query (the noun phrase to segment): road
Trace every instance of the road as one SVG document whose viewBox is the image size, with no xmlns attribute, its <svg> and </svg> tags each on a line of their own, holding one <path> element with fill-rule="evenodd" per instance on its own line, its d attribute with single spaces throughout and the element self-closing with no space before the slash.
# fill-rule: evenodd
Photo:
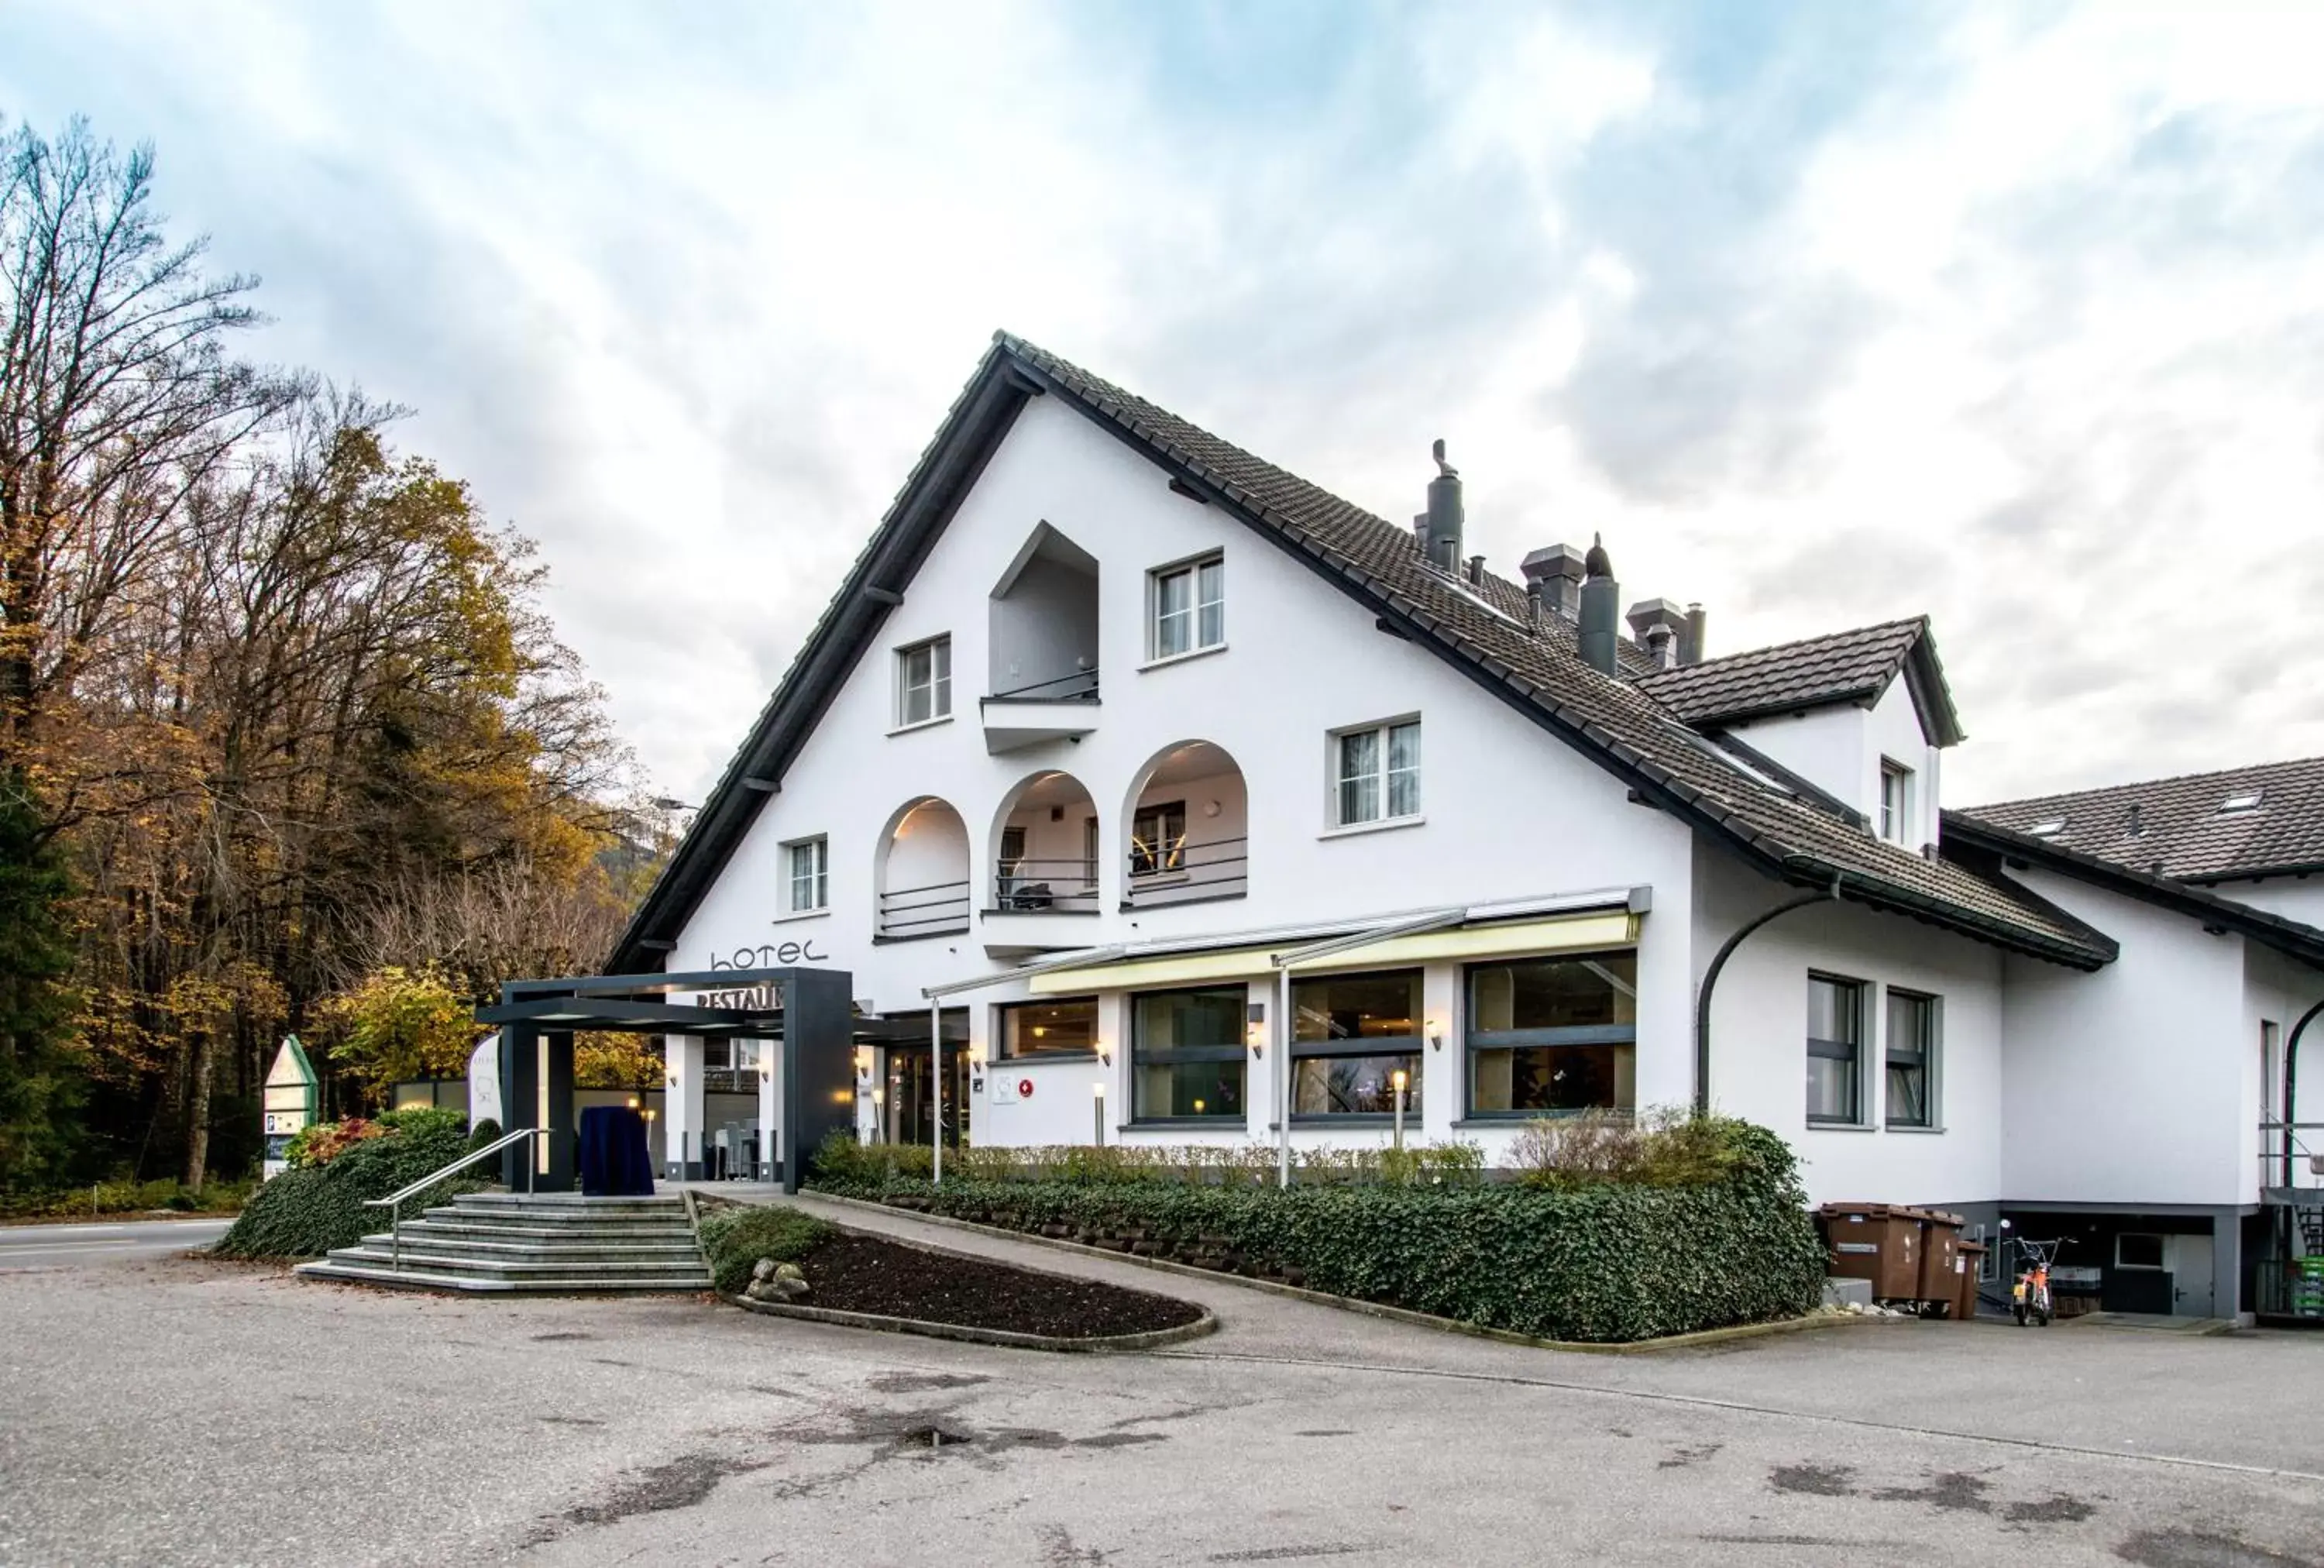
<svg viewBox="0 0 2324 1568">
<path fill-rule="evenodd" d="M 223 1235 L 232 1222 L 226 1219 L 192 1219 L 187 1220 L 0 1226 L 0 1272 L 117 1263 L 168 1257 L 190 1249 L 205 1248 Z"/>
<path fill-rule="evenodd" d="M 1935 1564 L 2004 1558 L 2070 1568 L 2313 1568 L 2324 1560 L 2324 1428 L 2313 1419 L 2324 1334 L 2196 1338 L 2079 1324 L 2042 1331 L 1888 1320 L 1635 1359 L 1561 1354 L 1436 1333 L 1251 1291 L 990 1240 L 921 1231 L 951 1245 L 1162 1289 L 1211 1305 L 1222 1331 L 1155 1355 L 1046 1355 L 755 1317 L 698 1297 L 487 1300 L 374 1292 L 240 1264 L 177 1259 L 0 1277 L 0 1563 L 1037 1564 L 1324 1563 Z"/>
</svg>

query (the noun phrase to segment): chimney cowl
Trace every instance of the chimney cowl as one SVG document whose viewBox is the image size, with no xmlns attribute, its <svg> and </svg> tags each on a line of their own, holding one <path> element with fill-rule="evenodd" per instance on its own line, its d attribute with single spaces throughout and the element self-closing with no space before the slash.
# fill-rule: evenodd
<svg viewBox="0 0 2324 1568">
<path fill-rule="evenodd" d="M 1647 641 L 1650 632 L 1657 628 L 1665 630 L 1674 639 L 1680 635 L 1686 623 L 1685 611 L 1677 604 L 1669 598 L 1654 598 L 1641 601 L 1631 606 L 1625 615 L 1635 640 L 1643 644 Z"/>
<path fill-rule="evenodd" d="M 1689 603 L 1679 644 L 1678 658 L 1682 666 L 1701 663 L 1706 656 L 1707 631 L 1707 616 L 1703 605 L 1699 603 Z"/>
<path fill-rule="evenodd" d="M 1618 584 L 1614 580 L 1609 558 L 1600 540 L 1594 539 L 1585 560 L 1589 574 L 1580 591 L 1578 647 L 1582 659 L 1602 674 L 1612 677 L 1618 675 Z"/>
<path fill-rule="evenodd" d="M 1569 544 L 1562 542 L 1534 550 L 1525 557 L 1520 568 L 1531 592 L 1540 593 L 1549 609 L 1570 617 L 1577 612 L 1580 586 L 1587 573 L 1582 551 Z"/>
<path fill-rule="evenodd" d="M 1446 460 L 1444 441 L 1441 438 L 1433 442 L 1432 454 L 1439 473 L 1427 484 L 1424 551 L 1427 559 L 1449 576 L 1460 575 L 1463 525 L 1462 490 L 1459 473 Z"/>
</svg>

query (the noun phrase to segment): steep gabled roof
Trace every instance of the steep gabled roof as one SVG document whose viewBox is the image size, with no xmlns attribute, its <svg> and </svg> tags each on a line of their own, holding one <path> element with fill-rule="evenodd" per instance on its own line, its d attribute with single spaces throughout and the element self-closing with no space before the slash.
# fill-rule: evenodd
<svg viewBox="0 0 2324 1568">
<path fill-rule="evenodd" d="M 1637 684 L 1683 722 L 1697 727 L 1831 706 L 1875 703 L 1902 669 L 1908 681 L 1926 733 L 1939 746 L 1956 744 L 1964 738 L 1925 617 L 1914 617 L 1740 652 L 1644 676 Z"/>
<path fill-rule="evenodd" d="M 1190 501 L 1219 506 L 1372 612 L 1383 630 L 1418 643 L 1628 784 L 1640 802 L 1668 810 L 1764 872 L 2077 968 L 2096 968 L 2116 955 L 2111 940 L 2003 880 L 1896 847 L 1745 770 L 1626 680 L 1605 676 L 1580 659 L 1572 626 L 1554 615 L 1529 627 L 1524 591 L 1498 576 L 1462 585 L 1427 565 L 1410 533 L 1022 340 L 1001 334 L 929 448 L 622 938 L 613 967 L 634 968 L 643 954 L 665 950 L 825 708 L 1028 395 L 1050 394 L 1150 459 Z"/>
<path fill-rule="evenodd" d="M 2324 758 L 2279 762 L 2040 797 L 1968 808 L 1960 815 L 1974 822 L 2025 834 L 2053 823 L 2059 826 L 2041 840 L 2106 862 L 2185 881 L 2210 881 L 2273 873 L 2324 871 Z"/>
</svg>

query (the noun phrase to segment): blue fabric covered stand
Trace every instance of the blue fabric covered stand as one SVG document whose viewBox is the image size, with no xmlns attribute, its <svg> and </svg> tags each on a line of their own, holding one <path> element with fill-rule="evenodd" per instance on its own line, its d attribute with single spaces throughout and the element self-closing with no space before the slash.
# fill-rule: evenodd
<svg viewBox="0 0 2324 1568">
<path fill-rule="evenodd" d="M 648 1196 L 655 1191 L 644 1121 L 638 1110 L 624 1106 L 596 1106 L 582 1110 L 578 1129 L 579 1175 L 584 1196 Z"/>
</svg>

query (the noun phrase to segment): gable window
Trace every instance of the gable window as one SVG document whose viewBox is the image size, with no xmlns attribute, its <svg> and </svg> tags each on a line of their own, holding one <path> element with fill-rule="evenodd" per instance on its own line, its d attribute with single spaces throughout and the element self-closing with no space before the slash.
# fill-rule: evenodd
<svg viewBox="0 0 2324 1568">
<path fill-rule="evenodd" d="M 1150 657 L 1157 660 L 1223 645 L 1223 561 L 1214 558 L 1158 569 L 1150 574 Z"/>
<path fill-rule="evenodd" d="M 1136 995 L 1131 999 L 1134 1121 L 1197 1120 L 1240 1121 L 1243 1116 L 1247 987 L 1238 985 Z"/>
<path fill-rule="evenodd" d="M 1182 800 L 1140 806 L 1131 819 L 1130 872 L 1133 876 L 1145 877 L 1184 871 L 1186 834 L 1186 804 Z"/>
<path fill-rule="evenodd" d="M 1862 1121 L 1861 1077 L 1864 985 L 1860 982 L 1812 974 L 1809 979 L 1806 1092 L 1806 1120 L 1810 1125 L 1858 1125 Z"/>
<path fill-rule="evenodd" d="M 1879 837 L 1891 843 L 1905 844 L 1910 829 L 1909 808 L 1911 770 L 1884 758 L 1881 766 L 1878 826 Z"/>
<path fill-rule="evenodd" d="M 952 711 L 950 638 L 944 635 L 898 651 L 898 690 L 897 720 L 899 726 L 910 726 L 948 716 Z"/>
<path fill-rule="evenodd" d="M 1633 951 L 1499 962 L 1474 965 L 1467 972 L 1466 1045 L 1469 1078 L 1469 1112 L 1471 1117 L 1529 1116 L 1597 1109 L 1629 1112 L 1636 1105 L 1636 956 Z"/>
<path fill-rule="evenodd" d="M 1420 810 L 1421 724 L 1416 719 L 1337 733 L 1333 738 L 1334 825 L 1343 826 L 1418 816 Z"/>
<path fill-rule="evenodd" d="M 820 836 L 785 844 L 784 853 L 788 880 L 787 913 L 819 912 L 828 909 L 827 839 Z"/>
<path fill-rule="evenodd" d="M 1938 999 L 1890 988 L 1886 996 L 1886 1123 L 1894 1128 L 1933 1129 L 1938 1125 L 1936 1098 L 1940 1006 Z"/>
<path fill-rule="evenodd" d="M 1063 1054 L 1091 1055 L 1097 1049 L 1097 1003 L 1094 998 L 1079 998 L 1007 1005 L 1000 1008 L 1000 1056 L 1005 1059 Z"/>
<path fill-rule="evenodd" d="M 1396 1110 L 1397 1074 L 1404 1075 L 1405 1111 L 1409 1118 L 1419 1115 L 1422 1059 L 1421 970 L 1339 975 L 1295 981 L 1292 990 L 1294 1074 L 1291 1111 L 1296 1118 L 1370 1115 L 1392 1116 Z"/>
</svg>

